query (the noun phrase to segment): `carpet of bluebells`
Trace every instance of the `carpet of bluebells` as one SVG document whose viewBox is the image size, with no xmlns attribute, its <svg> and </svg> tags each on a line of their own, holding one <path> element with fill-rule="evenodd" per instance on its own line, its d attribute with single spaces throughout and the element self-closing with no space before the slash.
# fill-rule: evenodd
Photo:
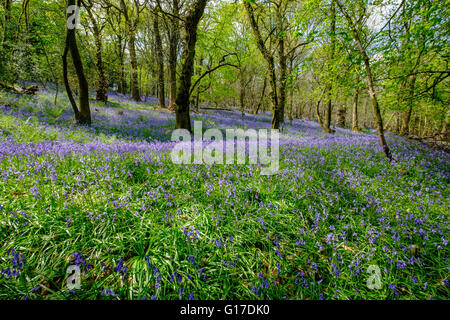
<svg viewBox="0 0 450 320">
<path fill-rule="evenodd" d="M 91 127 L 74 127 L 68 100 L 60 93 L 55 106 L 54 91 L 43 91 L 34 97 L 0 94 L 0 299 L 391 299 L 447 299 L 449 295 L 449 206 L 450 156 L 388 133 L 394 161 L 389 164 L 383 155 L 373 132 L 355 133 L 341 128 L 333 135 L 323 134 L 317 123 L 304 119 L 288 122 L 280 138 L 281 157 L 279 175 L 260 176 L 261 165 L 174 165 L 169 153 L 174 144 L 170 139 L 174 124 L 174 114 L 154 108 L 154 98 L 138 104 L 123 96 L 111 93 L 109 104 L 91 103 L 93 122 Z M 270 128 L 270 115 L 246 115 L 242 120 L 239 112 L 209 111 L 204 113 L 193 113 L 193 119 L 202 121 L 205 128 Z M 69 265 L 79 265 L 81 272 L 81 290 L 68 290 L 66 282 Z M 368 286 L 370 265 L 380 270 L 380 286 L 375 289 Z"/>
</svg>

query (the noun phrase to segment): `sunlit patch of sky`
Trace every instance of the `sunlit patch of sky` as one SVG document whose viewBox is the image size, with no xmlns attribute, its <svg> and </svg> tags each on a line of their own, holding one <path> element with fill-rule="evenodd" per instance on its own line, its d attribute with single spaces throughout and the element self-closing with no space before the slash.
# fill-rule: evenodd
<svg viewBox="0 0 450 320">
<path fill-rule="evenodd" d="M 374 6 L 370 6 L 369 9 L 370 16 L 367 22 L 367 26 L 377 32 L 385 25 L 388 20 L 390 15 L 398 8 L 402 1 L 400 0 L 391 0 L 387 1 L 384 1 L 378 5 Z"/>
</svg>

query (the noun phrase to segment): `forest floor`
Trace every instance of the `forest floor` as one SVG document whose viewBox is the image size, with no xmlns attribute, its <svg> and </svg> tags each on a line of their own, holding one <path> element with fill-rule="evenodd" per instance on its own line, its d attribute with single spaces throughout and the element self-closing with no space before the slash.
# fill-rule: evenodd
<svg viewBox="0 0 450 320">
<path fill-rule="evenodd" d="M 390 134 L 387 138 L 395 161 L 386 162 L 373 132 L 356 133 L 340 128 L 334 135 L 323 134 L 318 124 L 307 120 L 295 120 L 287 124 L 281 138 L 279 175 L 261 176 L 259 165 L 174 165 L 168 155 L 173 144 L 170 140 L 174 125 L 174 114 L 153 110 L 148 102 L 136 104 L 123 96 L 111 95 L 107 105 L 92 101 L 92 127 L 73 127 L 72 112 L 66 97 L 60 95 L 55 106 L 53 92 L 44 91 L 33 97 L 0 93 L 0 299 L 395 299 L 445 299 L 449 297 L 449 257 L 450 155 Z M 206 127 L 270 128 L 270 115 L 247 115 L 242 120 L 239 112 L 209 111 L 192 116 Z M 73 263 L 81 268 L 81 289 L 67 290 L 67 269 Z M 372 271 L 380 275 L 379 286 L 374 286 Z"/>
</svg>

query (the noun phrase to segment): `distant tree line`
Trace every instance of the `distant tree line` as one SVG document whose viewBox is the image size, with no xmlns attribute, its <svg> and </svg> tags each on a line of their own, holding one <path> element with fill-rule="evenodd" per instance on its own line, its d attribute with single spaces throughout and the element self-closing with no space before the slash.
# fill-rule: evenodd
<svg viewBox="0 0 450 320">
<path fill-rule="evenodd" d="M 50 82 L 59 87 L 64 86 L 74 111 L 75 119 L 80 124 L 90 124 L 89 90 L 95 90 L 95 99 L 107 103 L 109 91 L 128 95 L 137 102 L 151 96 L 157 98 L 157 107 L 170 109 L 176 113 L 176 128 L 191 129 L 190 113 L 201 108 L 238 108 L 241 114 L 271 112 L 273 129 L 283 129 L 285 123 L 297 118 L 315 118 L 326 133 L 332 134 L 336 127 L 348 127 L 357 132 L 366 126 L 377 129 L 381 145 L 388 158 L 391 154 L 383 133 L 387 130 L 407 136 L 431 137 L 435 139 L 449 140 L 449 110 L 448 81 L 450 73 L 448 65 L 450 53 L 448 43 L 449 17 L 445 2 L 432 0 L 222 0 L 108 0 L 24 1 L 0 0 L 0 81 L 4 88 L 21 80 L 34 80 L 46 87 Z M 75 13 L 73 6 L 80 8 L 79 28 L 70 28 L 68 21 Z"/>
</svg>

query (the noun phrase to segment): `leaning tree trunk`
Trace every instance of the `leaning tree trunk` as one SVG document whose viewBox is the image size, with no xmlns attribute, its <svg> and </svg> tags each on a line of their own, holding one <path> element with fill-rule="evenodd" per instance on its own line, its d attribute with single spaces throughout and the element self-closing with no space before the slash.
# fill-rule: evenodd
<svg viewBox="0 0 450 320">
<path fill-rule="evenodd" d="M 279 104 L 278 108 L 279 112 L 278 115 L 280 124 L 284 123 L 285 113 L 285 109 L 287 97 L 286 91 L 287 85 L 287 57 L 285 51 L 285 34 L 283 24 L 283 17 L 278 6 L 276 12 L 278 35 L 278 50 L 280 71 L 279 88 L 279 98 L 278 102 Z"/>
<path fill-rule="evenodd" d="M 385 139 L 384 133 L 383 122 L 380 110 L 373 83 L 373 78 L 369 59 L 367 55 L 364 50 L 362 50 L 363 54 L 363 58 L 366 69 L 367 76 L 368 80 L 369 92 L 375 117 L 379 140 L 385 154 L 388 159 L 391 159 L 391 154 L 388 146 Z"/>
<path fill-rule="evenodd" d="M 320 108 L 321 98 L 316 102 L 315 109 L 317 120 L 319 125 L 323 128 L 324 126 L 322 118 L 320 114 Z"/>
<path fill-rule="evenodd" d="M 280 108 L 277 90 L 277 78 L 276 74 L 274 58 L 267 48 L 261 34 L 257 23 L 252 5 L 247 1 L 245 1 L 244 4 L 247 14 L 249 18 L 251 27 L 254 35 L 256 39 L 256 43 L 259 50 L 262 54 L 267 64 L 268 69 L 269 81 L 271 89 L 270 96 L 272 103 L 272 129 L 280 129 L 280 121 L 281 115 Z"/>
<path fill-rule="evenodd" d="M 63 76 L 66 89 L 68 96 L 75 114 L 75 119 L 78 124 L 86 125 L 91 125 L 91 116 L 89 104 L 89 92 L 87 79 L 86 79 L 80 54 L 77 46 L 75 34 L 75 28 L 66 28 L 66 39 L 64 52 L 62 57 L 63 61 Z M 70 52 L 78 80 L 79 92 L 79 98 L 80 108 L 78 109 L 69 84 L 67 72 L 67 58 L 68 52 Z M 68 7 L 75 5 L 75 0 L 68 0 Z M 77 5 L 80 6 L 80 0 L 78 0 Z"/>
<path fill-rule="evenodd" d="M 176 112 L 175 129 L 186 129 L 191 131 L 190 112 L 190 92 L 194 68 L 195 48 L 197 40 L 197 28 L 201 18 L 202 18 L 208 0 L 197 0 L 190 11 L 185 20 L 185 29 L 186 33 L 184 43 L 185 41 L 183 52 L 181 73 L 179 81 L 180 83 L 177 91 L 176 106 Z"/>
<path fill-rule="evenodd" d="M 369 58 L 365 49 L 362 43 L 357 29 L 353 22 L 352 18 L 345 9 L 342 5 L 339 0 L 334 0 L 339 6 L 341 11 L 347 20 L 349 24 L 354 37 L 354 39 L 358 47 L 363 60 L 364 66 L 365 66 L 368 84 L 368 89 L 372 104 L 380 144 L 386 157 L 390 160 L 392 159 L 391 155 L 390 150 L 386 142 L 384 134 L 383 122 L 379 106 L 374 87 L 374 82 Z"/>
<path fill-rule="evenodd" d="M 163 53 L 162 42 L 159 27 L 159 21 L 158 16 L 155 16 L 154 19 L 155 46 L 157 64 L 158 86 L 157 91 L 158 103 L 159 107 L 165 108 L 165 98 L 164 75 L 164 58 Z"/>
</svg>

